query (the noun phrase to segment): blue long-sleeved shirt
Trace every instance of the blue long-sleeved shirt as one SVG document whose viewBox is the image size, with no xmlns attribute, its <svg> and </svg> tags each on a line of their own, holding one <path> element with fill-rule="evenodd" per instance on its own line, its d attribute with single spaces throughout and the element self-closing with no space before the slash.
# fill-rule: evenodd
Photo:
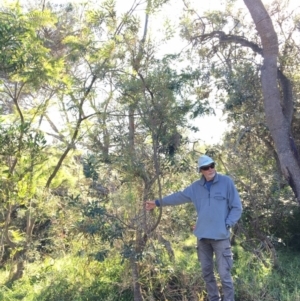
<svg viewBox="0 0 300 301">
<path fill-rule="evenodd" d="M 216 239 L 225 239 L 230 237 L 230 232 L 226 227 L 226 225 L 232 226 L 240 219 L 242 211 L 242 204 L 237 190 L 232 180 L 229 176 L 223 175 L 217 173 L 209 190 L 205 186 L 206 181 L 204 177 L 194 182 L 182 191 L 174 193 L 163 198 L 160 205 L 164 206 L 171 205 L 178 205 L 191 202 L 193 203 L 197 212 L 197 220 L 194 232 L 195 236 L 199 239 L 203 238 Z"/>
</svg>

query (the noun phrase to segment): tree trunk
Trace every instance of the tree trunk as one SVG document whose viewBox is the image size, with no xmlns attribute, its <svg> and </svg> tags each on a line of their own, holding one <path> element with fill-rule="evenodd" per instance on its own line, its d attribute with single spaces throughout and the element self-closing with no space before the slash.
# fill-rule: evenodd
<svg viewBox="0 0 300 301">
<path fill-rule="evenodd" d="M 16 254 L 15 257 L 18 257 L 17 262 L 12 262 L 12 266 L 11 268 L 8 283 L 7 281 L 6 286 L 11 287 L 15 281 L 21 279 L 23 275 L 25 266 L 25 259 L 22 257 L 25 256 L 25 252 L 26 251 L 22 250 Z"/>
<path fill-rule="evenodd" d="M 134 156 L 135 148 L 135 120 L 134 115 L 135 111 L 134 109 L 134 105 L 131 104 L 129 107 L 129 143 L 130 153 L 133 157 Z"/>
<path fill-rule="evenodd" d="M 134 297 L 134 301 L 143 301 L 141 286 L 139 282 L 139 277 L 138 264 L 133 256 L 132 258 L 131 256 L 130 261 L 131 268 L 132 274 L 133 287 Z"/>
<path fill-rule="evenodd" d="M 263 46 L 263 65 L 261 71 L 261 77 L 264 103 L 264 107 L 266 118 L 266 122 L 268 126 L 275 145 L 275 149 L 278 155 L 282 172 L 292 189 L 298 202 L 300 203 L 300 165 L 298 153 L 292 136 L 290 123 L 284 113 L 284 109 L 281 105 L 280 97 L 280 93 L 277 80 L 278 76 L 277 69 L 278 45 L 278 38 L 273 26 L 272 21 L 261 0 L 244 0 L 255 24 Z"/>
</svg>

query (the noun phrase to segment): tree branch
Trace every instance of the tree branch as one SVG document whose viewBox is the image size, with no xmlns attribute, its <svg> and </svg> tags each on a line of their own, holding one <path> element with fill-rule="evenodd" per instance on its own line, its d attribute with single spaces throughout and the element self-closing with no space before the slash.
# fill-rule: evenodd
<svg viewBox="0 0 300 301">
<path fill-rule="evenodd" d="M 247 47 L 251 49 L 256 53 L 263 55 L 263 49 L 256 44 L 248 40 L 241 36 L 234 35 L 228 34 L 222 31 L 212 31 L 211 33 L 198 35 L 191 38 L 192 40 L 196 40 L 197 43 L 205 42 L 214 38 L 218 38 L 220 43 L 236 43 L 242 46 L 243 46 Z"/>
<path fill-rule="evenodd" d="M 263 56 L 263 49 L 256 44 L 248 40 L 241 36 L 234 35 L 228 34 L 222 31 L 213 31 L 208 34 L 204 34 L 196 36 L 191 39 L 199 40 L 199 42 L 204 42 L 218 37 L 220 43 L 235 43 L 245 47 L 249 48 L 259 55 Z M 282 108 L 284 114 L 288 121 L 289 125 L 291 125 L 294 110 L 293 101 L 293 94 L 291 81 L 287 78 L 279 68 L 277 68 L 277 78 L 282 88 L 283 93 L 283 97 Z"/>
</svg>

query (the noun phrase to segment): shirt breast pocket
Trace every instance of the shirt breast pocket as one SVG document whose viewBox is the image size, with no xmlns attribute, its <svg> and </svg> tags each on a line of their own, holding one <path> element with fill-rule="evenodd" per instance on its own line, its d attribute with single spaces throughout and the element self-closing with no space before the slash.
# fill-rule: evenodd
<svg viewBox="0 0 300 301">
<path fill-rule="evenodd" d="M 217 206 L 218 210 L 227 210 L 228 206 L 228 201 L 225 195 L 217 194 L 216 193 L 213 197 L 215 206 Z"/>
<path fill-rule="evenodd" d="M 215 195 L 214 198 L 215 200 L 220 202 L 224 202 L 228 199 L 224 196 L 220 195 Z"/>
</svg>

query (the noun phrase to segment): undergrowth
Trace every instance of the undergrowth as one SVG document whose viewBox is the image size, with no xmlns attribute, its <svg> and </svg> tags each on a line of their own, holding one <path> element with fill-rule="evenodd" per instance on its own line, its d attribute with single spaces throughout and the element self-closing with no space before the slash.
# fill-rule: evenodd
<svg viewBox="0 0 300 301">
<path fill-rule="evenodd" d="M 110 301 L 133 301 L 133 296 L 129 266 L 117 255 L 107 257 L 104 261 L 100 262 L 83 254 L 75 254 L 56 259 L 48 257 L 42 261 L 28 264 L 23 277 L 10 288 L 4 285 L 8 277 L 8 268 L 3 267 L 0 271 L 0 300 L 7 301 L 15 301 L 19 300 L 30 301 L 91 301 L 95 300 Z M 274 268 L 268 254 L 264 254 L 265 258 L 245 250 L 238 245 L 233 248 L 235 256 L 235 262 L 232 272 L 235 284 L 236 296 L 236 301 L 300 301 L 300 253 L 290 251 L 286 249 L 277 250 L 279 266 Z M 141 262 L 141 282 L 145 300 L 174 301 L 206 301 L 205 285 L 201 276 L 200 266 L 197 261 L 194 238 L 188 238 L 186 241 L 173 246 L 175 257 L 171 258 L 164 253 L 163 249 L 158 246 L 147 254 Z M 155 250 L 156 256 L 151 255 Z"/>
</svg>

